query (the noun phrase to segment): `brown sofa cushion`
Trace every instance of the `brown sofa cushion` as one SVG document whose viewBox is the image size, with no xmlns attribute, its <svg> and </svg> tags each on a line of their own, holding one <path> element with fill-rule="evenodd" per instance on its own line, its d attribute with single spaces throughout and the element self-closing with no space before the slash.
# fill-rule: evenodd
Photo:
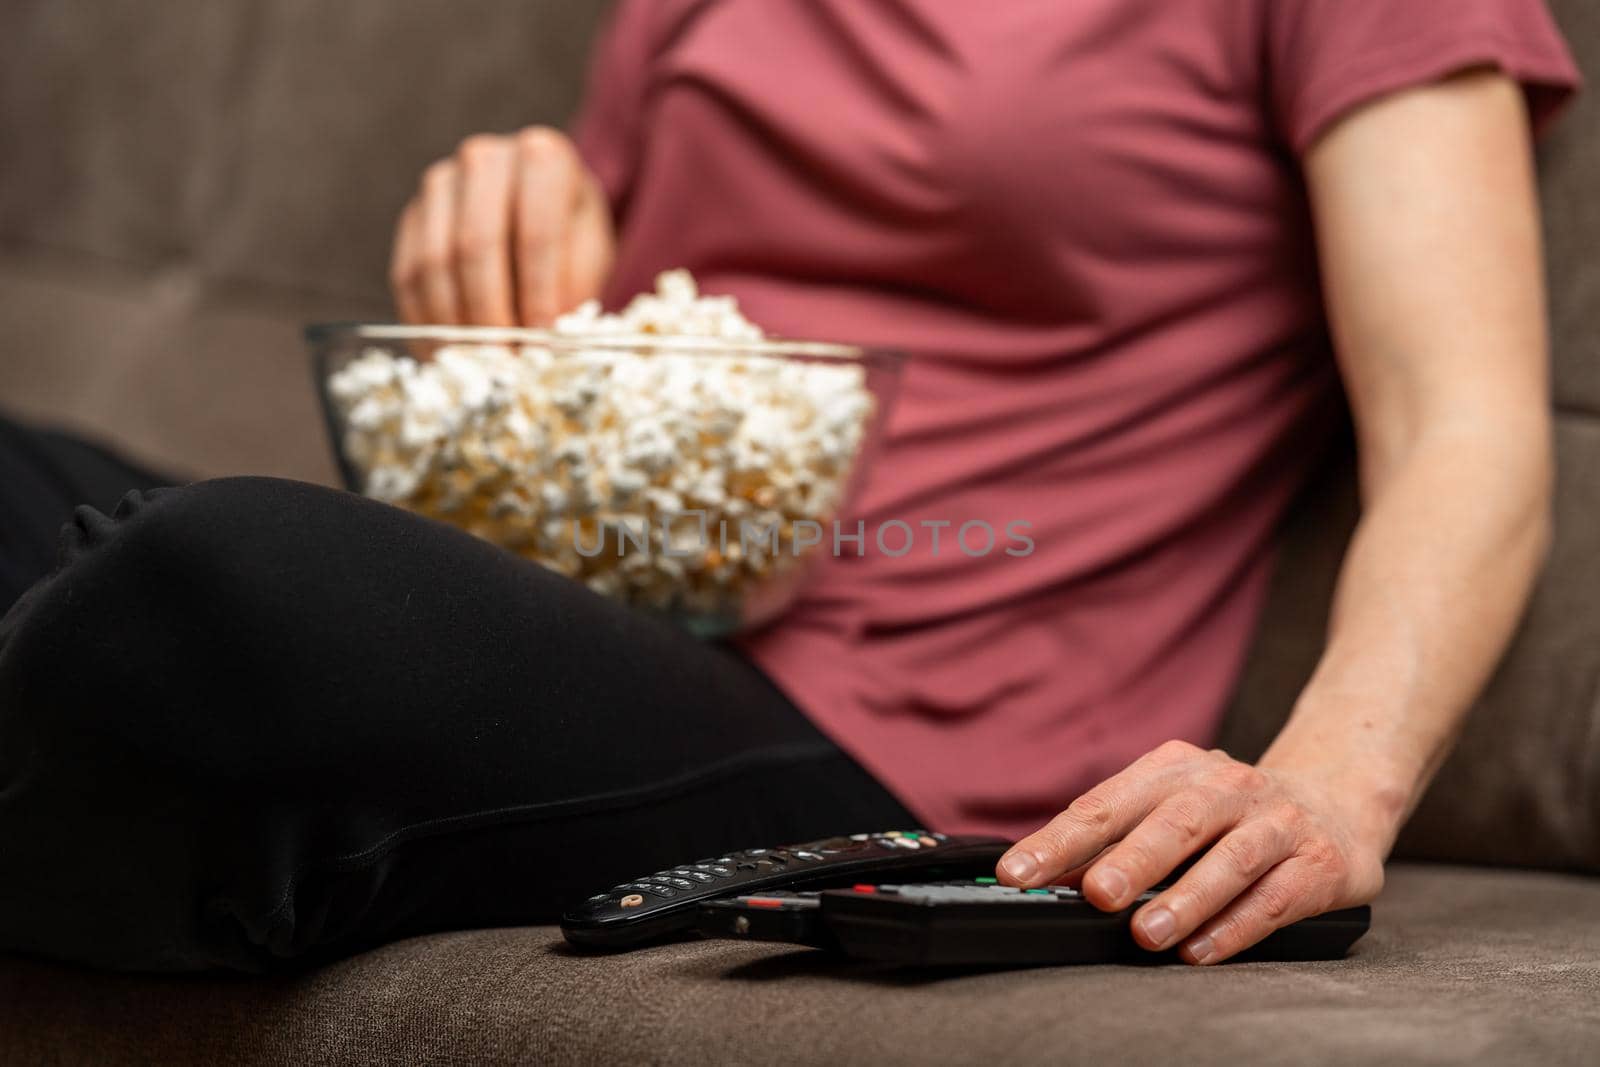
<svg viewBox="0 0 1600 1067">
<path fill-rule="evenodd" d="M 11 1063 L 626 1063 L 1020 1063 L 1171 1064 L 1306 1063 L 1591 1063 L 1600 1028 L 1600 881 L 1543 873 L 1412 867 L 1394 870 L 1370 931 L 1348 960 L 1323 964 L 1058 968 L 992 973 L 911 973 L 842 962 L 804 949 L 697 941 L 610 957 L 574 956 L 548 927 L 465 932 L 405 941 L 298 978 L 279 980 L 143 979 L 0 959 L 0 1061 Z"/>
</svg>

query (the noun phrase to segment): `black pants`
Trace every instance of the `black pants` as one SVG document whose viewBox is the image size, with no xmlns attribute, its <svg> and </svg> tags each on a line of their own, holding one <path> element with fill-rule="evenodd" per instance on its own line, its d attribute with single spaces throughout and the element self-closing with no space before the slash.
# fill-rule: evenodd
<svg viewBox="0 0 1600 1067">
<path fill-rule="evenodd" d="M 334 956 L 412 932 L 552 920 L 564 904 L 642 872 L 740 847 L 911 823 L 911 816 L 868 774 L 830 743 L 757 671 L 728 649 L 702 643 L 453 529 L 353 495 L 284 480 L 237 478 L 129 494 L 110 513 L 67 505 L 75 497 L 107 508 L 114 483 L 152 480 L 91 449 L 0 423 L 0 565 L 14 586 L 47 555 L 37 538 L 66 518 L 58 567 L 23 594 L 0 623 L 0 949 L 141 970 L 255 969 Z"/>
</svg>

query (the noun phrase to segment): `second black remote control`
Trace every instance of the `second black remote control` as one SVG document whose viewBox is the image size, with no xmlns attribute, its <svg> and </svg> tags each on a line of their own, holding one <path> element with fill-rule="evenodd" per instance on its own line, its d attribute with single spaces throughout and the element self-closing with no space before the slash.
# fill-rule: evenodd
<svg viewBox="0 0 1600 1067">
<path fill-rule="evenodd" d="M 562 933 L 570 943 L 589 947 L 626 948 L 694 929 L 701 903 L 712 899 L 764 891 L 848 885 L 867 880 L 917 880 L 988 875 L 1011 843 L 998 837 L 944 835 L 920 830 L 895 831 L 835 837 L 799 845 L 743 850 L 658 871 L 594 895 L 562 917 Z"/>
<path fill-rule="evenodd" d="M 1139 947 L 1128 929 L 1133 907 L 1114 913 L 1101 912 L 1083 899 L 1077 890 L 1059 886 L 1022 890 L 998 885 L 991 876 L 971 880 L 925 884 L 858 884 L 851 888 L 799 893 L 754 893 L 703 903 L 697 928 L 705 936 L 804 944 L 859 958 L 913 965 L 1019 966 L 1146 961 L 1162 958 Z M 1285 961 L 1339 959 L 1368 930 L 1371 909 L 1361 906 L 1320 915 L 1279 930 L 1237 958 Z M 1152 889 L 1136 905 L 1156 896 Z"/>
</svg>

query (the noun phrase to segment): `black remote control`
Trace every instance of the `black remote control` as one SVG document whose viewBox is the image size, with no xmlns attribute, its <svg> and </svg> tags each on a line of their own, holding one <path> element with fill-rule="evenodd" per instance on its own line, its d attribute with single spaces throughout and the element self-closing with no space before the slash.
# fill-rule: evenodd
<svg viewBox="0 0 1600 1067">
<path fill-rule="evenodd" d="M 996 837 L 946 835 L 918 830 L 876 832 L 862 833 L 778 848 L 755 848 L 689 863 L 638 878 L 591 897 L 562 917 L 562 931 L 568 942 L 589 947 L 626 948 L 694 929 L 700 904 L 711 899 L 773 890 L 844 885 L 875 879 L 918 880 L 988 874 L 1011 843 Z"/>
<path fill-rule="evenodd" d="M 1176 953 L 1153 954 L 1136 945 L 1128 928 L 1133 907 L 1113 914 L 1094 909 L 1075 889 L 1060 886 L 1023 890 L 997 885 L 992 877 L 924 884 L 858 884 L 852 888 L 793 894 L 754 893 L 702 904 L 696 929 L 706 936 L 797 943 L 839 952 L 857 958 L 905 964 L 1015 966 L 1147 961 Z M 1370 907 L 1358 907 L 1324 914 L 1281 929 L 1238 957 L 1242 960 L 1304 961 L 1342 958 L 1370 925 Z M 1138 904 L 1153 898 L 1158 889 L 1142 894 Z"/>
</svg>

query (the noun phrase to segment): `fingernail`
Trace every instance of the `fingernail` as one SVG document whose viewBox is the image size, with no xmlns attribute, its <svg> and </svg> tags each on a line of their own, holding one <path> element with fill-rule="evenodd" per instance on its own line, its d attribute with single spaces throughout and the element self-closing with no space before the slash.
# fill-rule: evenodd
<svg viewBox="0 0 1600 1067">
<path fill-rule="evenodd" d="M 1190 942 L 1187 947 L 1195 963 L 1204 964 L 1208 962 L 1214 953 L 1214 946 L 1210 937 L 1202 936 Z"/>
<path fill-rule="evenodd" d="M 1165 943 L 1171 938 L 1175 930 L 1175 919 L 1171 912 L 1163 908 L 1156 908 L 1141 916 L 1140 925 L 1148 940 L 1159 947 L 1165 947 Z"/>
<path fill-rule="evenodd" d="M 1128 879 L 1121 871 L 1115 868 L 1097 869 L 1093 874 L 1096 883 L 1102 892 L 1112 901 L 1120 901 L 1129 889 Z"/>
<path fill-rule="evenodd" d="M 1001 861 L 1001 868 L 1014 882 L 1025 883 L 1031 880 L 1038 870 L 1038 863 L 1029 853 L 1017 851 L 1006 854 Z"/>
</svg>

